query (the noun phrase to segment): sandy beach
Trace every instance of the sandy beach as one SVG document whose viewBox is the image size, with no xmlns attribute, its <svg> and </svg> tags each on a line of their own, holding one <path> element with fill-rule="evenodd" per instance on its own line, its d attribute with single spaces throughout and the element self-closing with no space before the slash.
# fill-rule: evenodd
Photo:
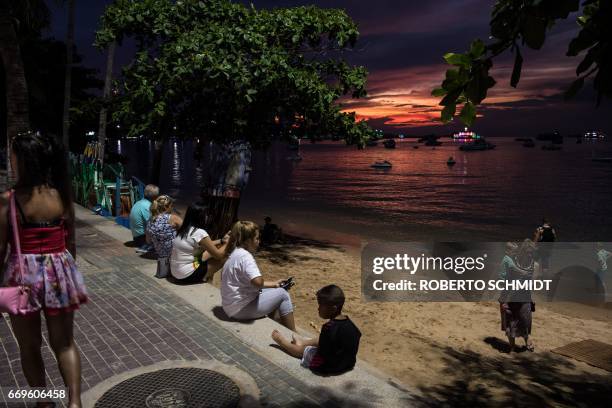
<svg viewBox="0 0 612 408">
<path fill-rule="evenodd" d="M 297 284 L 291 291 L 298 326 L 311 330 L 323 323 L 317 314 L 316 290 L 326 284 L 335 283 L 344 289 L 346 296 L 345 311 L 363 332 L 358 356 L 417 392 L 425 405 L 438 405 L 442 400 L 451 405 L 492 405 L 507 406 L 520 399 L 521 405 L 602 406 L 612 391 L 612 374 L 578 361 L 554 354 L 550 350 L 578 340 L 591 339 L 609 343 L 612 338 L 612 310 L 571 304 L 539 304 L 533 318 L 532 338 L 536 348 L 534 353 L 521 350 L 512 354 L 506 353 L 507 340 L 500 330 L 498 303 L 379 303 L 362 301 L 361 291 L 359 247 L 329 244 L 314 240 L 291 238 L 285 244 L 261 250 L 255 255 L 259 265 L 267 279 L 277 279 L 294 276 Z M 216 274 L 215 285 L 220 282 Z"/>
</svg>

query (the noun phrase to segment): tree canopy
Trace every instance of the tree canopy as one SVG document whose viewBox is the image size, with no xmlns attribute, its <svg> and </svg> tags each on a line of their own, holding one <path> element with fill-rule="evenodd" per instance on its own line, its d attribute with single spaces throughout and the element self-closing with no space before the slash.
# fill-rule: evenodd
<svg viewBox="0 0 612 408">
<path fill-rule="evenodd" d="M 287 137 L 335 134 L 343 136 L 348 143 L 361 143 L 369 136 L 370 130 L 366 123 L 356 122 L 354 114 L 343 113 L 337 101 L 342 96 L 363 97 L 365 93 L 367 70 L 362 67 L 350 66 L 342 57 L 342 52 L 354 46 L 359 34 L 355 23 L 341 10 L 308 7 L 262 10 L 225 0 L 145 0 L 139 1 L 117 0 L 105 10 L 95 43 L 102 49 L 114 41 L 120 43 L 127 38 L 136 39 L 137 51 L 132 62 L 123 69 L 117 100 L 112 103 L 113 119 L 126 125 L 130 135 L 153 134 L 168 136 L 175 128 L 178 135 L 205 137 L 217 142 L 245 139 L 255 146 L 266 146 L 274 136 Z"/>
<path fill-rule="evenodd" d="M 486 98 L 488 90 L 497 83 L 489 73 L 495 58 L 509 49 L 515 56 L 513 69 L 510 80 L 511 86 L 516 87 L 519 82 L 523 65 L 521 47 L 525 46 L 538 51 L 545 42 L 547 33 L 560 19 L 567 19 L 570 14 L 579 10 L 581 0 L 498 0 L 493 9 L 490 22 L 491 43 L 486 44 L 479 38 L 472 43 L 469 51 L 463 54 L 457 53 L 448 53 L 443 57 L 453 68 L 447 70 L 445 79 L 440 87 L 432 91 L 432 96 L 443 97 L 439 105 L 444 106 L 441 115 L 442 122 L 450 122 L 456 114 L 458 104 L 464 104 L 458 117 L 468 126 L 472 124 L 476 117 L 476 106 Z M 612 97 L 612 2 L 605 0 L 583 0 L 582 5 L 582 15 L 577 18 L 579 31 L 576 37 L 569 43 L 566 55 L 574 57 L 585 51 L 583 59 L 577 66 L 576 73 L 577 79 L 570 85 L 565 94 L 565 98 L 571 98 L 582 88 L 587 78 L 593 75 L 593 86 L 597 95 L 597 106 L 601 103 L 603 97 Z"/>
</svg>

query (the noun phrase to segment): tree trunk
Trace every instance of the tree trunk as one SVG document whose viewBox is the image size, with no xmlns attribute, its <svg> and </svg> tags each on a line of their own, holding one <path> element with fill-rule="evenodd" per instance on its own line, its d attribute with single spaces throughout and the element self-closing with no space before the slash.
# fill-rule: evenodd
<svg viewBox="0 0 612 408">
<path fill-rule="evenodd" d="M 219 151 L 213 155 L 214 160 L 209 172 L 209 179 L 202 192 L 202 199 L 209 204 L 210 212 L 209 216 L 212 221 L 209 233 L 214 238 L 221 237 L 230 230 L 232 225 L 237 221 L 241 194 L 248 183 L 251 169 L 251 149 L 249 143 L 238 141 L 220 147 Z"/>
<path fill-rule="evenodd" d="M 70 118 L 71 90 L 71 78 L 73 62 L 74 35 L 75 23 L 75 8 L 76 0 L 69 0 L 68 9 L 68 23 L 66 43 L 66 59 L 64 93 L 63 124 L 63 128 L 62 132 L 63 138 L 63 143 L 66 151 L 70 151 L 69 140 Z"/>
<path fill-rule="evenodd" d="M 113 71 L 115 49 L 116 47 L 116 42 L 112 42 L 108 49 L 105 83 L 103 93 L 104 104 L 103 105 L 100 112 L 98 138 L 100 163 L 103 164 L 104 158 L 106 135 L 107 109 L 107 104 L 110 96 L 111 90 L 112 75 Z"/>
<path fill-rule="evenodd" d="M 10 176 L 10 140 L 19 133 L 29 130 L 28 91 L 26 79 L 17 36 L 13 23 L 13 20 L 9 12 L 7 1 L 0 0 L 0 57 L 3 63 L 5 71 L 7 106 L 7 172 Z"/>
</svg>

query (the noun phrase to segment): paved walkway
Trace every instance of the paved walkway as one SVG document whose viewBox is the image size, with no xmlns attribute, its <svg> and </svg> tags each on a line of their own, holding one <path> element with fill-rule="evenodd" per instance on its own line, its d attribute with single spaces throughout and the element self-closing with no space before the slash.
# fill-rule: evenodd
<svg viewBox="0 0 612 408">
<path fill-rule="evenodd" d="M 83 392 L 120 373 L 164 361 L 183 361 L 212 360 L 237 367 L 252 376 L 261 392 L 260 403 L 264 406 L 344 406 L 346 402 L 334 397 L 300 378 L 299 371 L 290 372 L 247 344 L 213 318 L 205 314 L 142 272 L 143 266 L 151 267 L 153 262 L 135 255 L 134 250 L 89 224 L 78 220 L 77 225 L 78 262 L 90 293 L 90 302 L 77 312 L 75 320 L 75 339 L 82 352 Z M 0 387 L 26 386 L 20 365 L 18 348 L 8 322 L 8 316 L 0 317 Z M 64 386 L 44 334 L 43 355 L 47 369 L 48 388 Z M 369 406 L 368 400 L 361 399 L 361 404 L 351 400 L 350 406 Z M 301 369 L 304 376 L 312 376 L 309 371 Z M 298 360 L 293 360 L 291 364 L 298 366 Z M 0 398 L 0 405 L 7 403 Z"/>
</svg>

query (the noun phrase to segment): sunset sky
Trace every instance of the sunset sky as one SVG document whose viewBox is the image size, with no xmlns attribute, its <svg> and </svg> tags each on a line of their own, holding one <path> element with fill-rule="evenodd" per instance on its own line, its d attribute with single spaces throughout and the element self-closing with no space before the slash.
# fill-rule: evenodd
<svg viewBox="0 0 612 408">
<path fill-rule="evenodd" d="M 493 0 L 379 0 L 303 1 L 291 0 L 273 1 L 253 0 L 256 7 L 283 7 L 312 4 L 322 7 L 342 8 L 357 22 L 361 35 L 355 50 L 347 53 L 347 58 L 351 63 L 365 66 L 368 70 L 368 97 L 344 102 L 344 109 L 357 112 L 359 117 L 367 119 L 372 126 L 392 132 L 421 135 L 427 133 L 449 133 L 462 126 L 458 123 L 443 126 L 438 120 L 440 108 L 437 99 L 430 96 L 431 89 L 440 85 L 447 67 L 441 57 L 447 52 L 464 52 L 474 38 L 488 39 L 489 33 L 489 21 Z M 583 57 L 565 57 L 567 45 L 577 32 L 574 15 L 554 28 L 549 34 L 544 48 L 538 52 L 524 50 L 523 74 L 517 90 L 509 86 L 513 57 L 509 52 L 495 61 L 492 73 L 498 83 L 478 112 L 482 114 L 473 129 L 487 136 L 532 136 L 537 133 L 558 130 L 565 134 L 581 133 L 590 129 L 598 129 L 612 134 L 612 122 L 604 113 L 610 110 L 610 101 L 606 101 L 597 109 L 590 81 L 573 102 L 563 102 L 561 94 L 575 77 L 575 68 Z M 103 71 L 105 56 L 92 47 L 95 27 L 107 1 L 99 0 L 94 2 L 77 1 L 77 21 L 76 34 L 78 51 L 85 56 L 85 64 Z M 51 35 L 64 40 L 66 28 L 66 9 L 55 8 Z M 130 49 L 124 49 L 119 52 L 118 63 L 129 61 Z"/>
</svg>

